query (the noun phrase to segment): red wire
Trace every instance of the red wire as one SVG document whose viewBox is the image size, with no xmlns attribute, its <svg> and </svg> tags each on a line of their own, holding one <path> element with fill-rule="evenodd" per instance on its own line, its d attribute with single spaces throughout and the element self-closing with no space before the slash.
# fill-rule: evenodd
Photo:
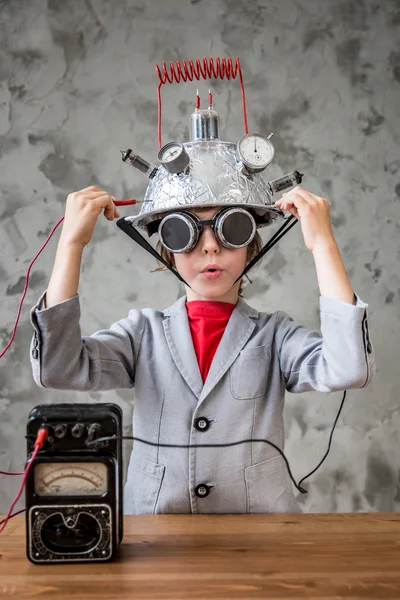
<svg viewBox="0 0 400 600">
<path fill-rule="evenodd" d="M 161 118 L 162 114 L 161 99 L 161 86 L 168 82 L 170 83 L 190 80 L 191 82 L 195 77 L 197 80 L 210 78 L 231 79 L 236 79 L 238 73 L 241 88 L 244 124 L 245 133 L 248 133 L 246 105 L 244 86 L 239 57 L 236 57 L 235 66 L 233 64 L 232 58 L 223 58 L 217 57 L 215 65 L 213 58 L 203 57 L 203 64 L 199 58 L 195 58 L 195 65 L 192 59 L 189 60 L 189 66 L 186 60 L 169 63 L 169 71 L 166 63 L 162 62 L 162 72 L 158 65 L 156 65 L 159 82 L 157 90 L 158 104 L 158 138 L 159 148 L 162 148 L 161 135 Z"/>
<path fill-rule="evenodd" d="M 22 494 L 30 467 L 37 454 L 37 453 L 42 446 L 47 435 L 47 431 L 44 429 L 39 430 L 35 444 L 35 448 L 30 461 L 25 471 L 23 472 L 8 472 L 0 471 L 0 475 L 24 475 L 18 494 L 12 503 L 6 517 L 0 523 L 0 534 L 2 533 L 9 519 L 24 511 L 25 509 L 20 510 L 15 513 L 11 514 L 16 503 Z M 30 272 L 33 265 L 50 240 L 58 226 L 63 222 L 64 218 L 63 216 L 55 225 L 39 251 L 30 263 L 26 275 L 25 284 L 22 296 L 20 301 L 16 319 L 10 340 L 5 348 L 0 354 L 0 358 L 3 357 L 13 342 L 20 317 L 22 307 L 28 288 Z M 136 199 L 117 200 L 113 203 L 117 206 L 121 206 L 132 205 L 137 203 Z"/>
<path fill-rule="evenodd" d="M 14 517 L 26 511 L 25 507 L 24 509 L 21 509 L 10 515 L 7 520 L 9 520 Z M 4 519 L 0 522 L 0 526 L 7 521 Z"/>
<path fill-rule="evenodd" d="M 117 206 L 124 206 L 137 204 L 139 202 L 135 199 L 128 199 L 124 200 L 117 200 L 113 203 Z"/>
<path fill-rule="evenodd" d="M 35 449 L 33 453 L 30 461 L 26 469 L 17 495 L 13 501 L 5 518 L 2 522 L 0 528 L 0 535 L 4 530 L 8 521 L 11 517 L 12 510 L 19 499 L 24 489 L 25 483 L 31 467 L 36 456 L 41 446 L 35 444 Z"/>
<path fill-rule="evenodd" d="M 34 445 L 34 450 L 31 457 L 25 470 L 23 479 L 21 483 L 20 488 L 17 495 L 13 501 L 5 518 L 0 525 L 0 535 L 4 530 L 8 521 L 12 517 L 19 513 L 12 514 L 12 510 L 19 499 L 21 495 L 25 485 L 29 472 L 38 452 L 43 446 L 48 436 L 48 430 L 42 426 L 38 431 Z"/>
<path fill-rule="evenodd" d="M 1 359 L 5 354 L 11 345 L 14 339 L 20 316 L 23 302 L 25 298 L 27 292 L 30 272 L 33 265 L 36 260 L 46 246 L 50 240 L 56 229 L 64 219 L 64 217 L 58 221 L 58 222 L 53 228 L 50 234 L 45 242 L 30 264 L 26 275 L 25 284 L 22 296 L 20 301 L 16 319 L 10 340 L 4 350 L 0 354 Z"/>
<path fill-rule="evenodd" d="M 0 471 L 0 475 L 7 475 L 11 476 L 20 475 L 24 474 L 24 470 L 23 472 L 8 472 Z"/>
<path fill-rule="evenodd" d="M 22 296 L 20 301 L 16 319 L 13 329 L 11 337 L 7 345 L 4 350 L 0 354 L 0 359 L 4 356 L 13 342 L 21 313 L 22 306 L 27 292 L 29 281 L 30 272 L 32 267 L 34 263 L 48 243 L 57 228 L 62 222 L 65 218 L 63 216 L 53 228 L 45 242 L 31 262 L 26 275 L 25 284 Z M 138 202 L 134 199 L 130 199 L 128 200 L 121 200 L 113 202 L 117 206 L 123 206 L 135 204 Z"/>
</svg>

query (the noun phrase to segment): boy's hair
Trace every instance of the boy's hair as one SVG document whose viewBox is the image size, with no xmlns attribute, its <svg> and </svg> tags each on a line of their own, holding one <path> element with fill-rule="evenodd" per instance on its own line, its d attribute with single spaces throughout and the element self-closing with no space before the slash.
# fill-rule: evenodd
<svg viewBox="0 0 400 600">
<path fill-rule="evenodd" d="M 252 241 L 247 247 L 246 265 L 259 253 L 263 246 L 263 242 L 261 236 L 257 231 Z M 167 263 L 171 266 L 175 268 L 175 265 L 173 253 L 168 250 L 164 247 L 160 241 L 158 241 L 156 246 L 156 250 Z M 159 267 L 150 272 L 164 271 L 168 271 L 167 267 L 163 265 L 160 261 L 157 261 Z M 244 286 L 243 285 L 243 280 L 241 280 L 238 293 L 239 297 L 243 295 Z"/>
</svg>

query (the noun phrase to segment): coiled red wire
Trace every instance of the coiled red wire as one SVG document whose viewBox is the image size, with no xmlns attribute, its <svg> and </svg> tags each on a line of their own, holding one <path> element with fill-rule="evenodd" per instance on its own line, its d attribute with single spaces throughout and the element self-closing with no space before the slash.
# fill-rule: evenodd
<svg viewBox="0 0 400 600">
<path fill-rule="evenodd" d="M 158 140 L 160 150 L 162 146 L 161 137 L 161 118 L 162 114 L 161 101 L 161 86 L 168 82 L 169 83 L 184 81 L 184 82 L 202 79 L 220 78 L 234 79 L 239 75 L 239 79 L 241 88 L 244 124 L 245 133 L 247 134 L 248 130 L 245 94 L 242 74 L 239 57 L 236 57 L 234 65 L 232 58 L 223 58 L 217 57 L 216 59 L 204 57 L 202 61 L 197 57 L 194 62 L 191 58 L 188 63 L 186 60 L 174 62 L 170 61 L 168 70 L 167 63 L 163 62 L 160 70 L 159 64 L 156 66 L 159 82 L 157 91 L 158 101 Z"/>
</svg>

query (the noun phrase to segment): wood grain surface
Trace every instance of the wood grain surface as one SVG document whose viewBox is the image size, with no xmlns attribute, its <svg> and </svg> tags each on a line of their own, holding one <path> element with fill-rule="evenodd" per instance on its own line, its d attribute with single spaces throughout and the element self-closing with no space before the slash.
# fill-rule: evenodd
<svg viewBox="0 0 400 600">
<path fill-rule="evenodd" d="M 175 600 L 182 599 L 305 599 L 400 599 L 400 513 L 352 514 L 250 515 L 147 515 L 125 517 L 125 535 L 116 560 L 112 563 L 96 564 L 36 566 L 28 561 L 25 555 L 24 516 L 13 518 L 0 538 L 0 597 L 23 599 L 68 600 L 72 598 L 100 600 L 149 599 Z"/>
</svg>

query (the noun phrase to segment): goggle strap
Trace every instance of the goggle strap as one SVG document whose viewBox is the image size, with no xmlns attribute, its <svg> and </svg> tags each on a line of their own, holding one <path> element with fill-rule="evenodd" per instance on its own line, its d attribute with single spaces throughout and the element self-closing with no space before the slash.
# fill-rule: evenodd
<svg viewBox="0 0 400 600">
<path fill-rule="evenodd" d="M 190 287 L 177 271 L 165 261 L 162 257 L 153 247 L 139 232 L 132 224 L 125 220 L 125 216 L 117 220 L 117 226 L 139 245 L 158 260 L 165 266 L 182 282 Z M 279 229 L 264 246 L 260 251 L 245 268 L 240 276 L 236 279 L 235 283 L 245 276 L 248 278 L 246 274 L 254 265 L 258 263 L 265 254 L 299 221 L 292 215 Z"/>
<path fill-rule="evenodd" d="M 139 232 L 132 224 L 126 221 L 125 217 L 121 217 L 123 218 L 118 219 L 116 223 L 119 228 L 123 231 L 140 246 L 147 251 L 177 276 L 179 280 L 190 287 L 175 269 L 165 261 L 162 257 L 153 247 Z"/>
<path fill-rule="evenodd" d="M 268 251 L 271 248 L 295 225 L 298 221 L 292 214 L 279 229 L 264 246 L 256 256 L 248 264 L 245 268 L 241 275 L 236 279 L 235 283 L 241 279 L 254 265 L 258 263 L 261 259 Z"/>
</svg>

